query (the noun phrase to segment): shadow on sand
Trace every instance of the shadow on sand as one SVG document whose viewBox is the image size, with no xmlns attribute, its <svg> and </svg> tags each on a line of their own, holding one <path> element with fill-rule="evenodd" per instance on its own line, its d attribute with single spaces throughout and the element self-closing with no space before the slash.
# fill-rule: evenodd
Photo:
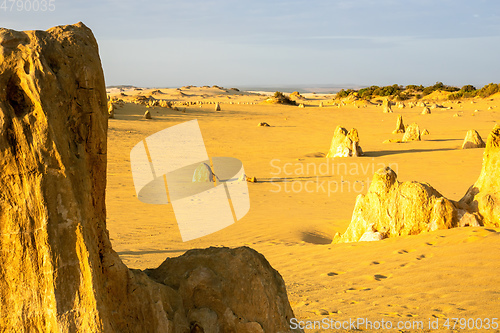
<svg viewBox="0 0 500 333">
<path fill-rule="evenodd" d="M 440 148 L 438 149 L 421 149 L 399 150 L 389 150 L 375 151 L 371 152 L 369 151 L 364 153 L 365 158 L 366 157 L 379 157 L 388 155 L 392 155 L 410 153 L 416 153 L 431 152 L 444 151 L 448 151 L 459 150 L 456 148 Z"/>
</svg>

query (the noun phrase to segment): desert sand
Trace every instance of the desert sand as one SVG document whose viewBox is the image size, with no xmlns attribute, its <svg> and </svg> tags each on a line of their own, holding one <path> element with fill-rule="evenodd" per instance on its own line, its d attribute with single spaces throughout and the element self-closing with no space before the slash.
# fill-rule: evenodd
<svg viewBox="0 0 500 333">
<path fill-rule="evenodd" d="M 499 318 L 500 287 L 500 229 L 480 227 L 458 228 L 368 242 L 331 244 L 336 232 L 343 233 L 349 224 L 357 195 L 366 192 L 375 171 L 389 164 L 401 181 L 413 180 L 428 183 L 450 200 L 459 200 L 479 176 L 484 149 L 460 149 L 468 129 L 475 129 L 485 141 L 499 117 L 500 97 L 465 99 L 457 103 L 444 99 L 436 101 L 447 108 L 434 108 L 431 114 L 421 115 L 422 107 L 392 108 L 393 113 L 384 113 L 381 106 L 371 105 L 360 107 L 350 104 L 340 107 L 332 106 L 332 95 L 302 94 L 304 107 L 266 104 L 264 94 L 209 87 L 185 87 L 177 89 L 161 89 L 152 96 L 174 102 L 174 108 L 148 107 L 132 103 L 137 95 L 149 96 L 156 89 L 130 90 L 108 89 L 108 96 L 126 102 L 115 104 L 114 119 L 109 119 L 107 186 L 107 225 L 113 247 L 128 267 L 143 269 L 156 267 L 168 257 L 177 257 L 189 249 L 216 246 L 249 246 L 262 253 L 284 278 L 295 316 L 300 320 L 319 320 L 329 318 L 340 321 L 359 318 L 374 320 L 417 321 L 441 320 L 440 325 L 448 318 Z M 257 183 L 248 183 L 251 207 L 249 213 L 238 222 L 218 232 L 187 242 L 182 242 L 171 205 L 148 205 L 137 200 L 130 168 L 130 151 L 139 141 L 165 128 L 194 119 L 198 120 L 209 156 L 227 156 L 241 159 L 248 177 L 257 177 Z M 333 133 L 337 125 L 357 129 L 364 155 L 360 157 L 325 159 Z M 389 139 L 400 140 L 404 134 L 392 134 L 400 113 L 406 124 L 417 123 L 421 130 L 426 129 L 431 133 L 422 137 L 422 141 L 382 143 Z M 152 120 L 143 119 L 147 109 L 152 114 Z M 220 103 L 221 111 L 215 111 L 215 102 Z M 202 100 L 202 105 L 185 105 Z M 265 121 L 270 127 L 256 126 Z M 314 333 L 322 329 L 305 330 Z"/>
</svg>

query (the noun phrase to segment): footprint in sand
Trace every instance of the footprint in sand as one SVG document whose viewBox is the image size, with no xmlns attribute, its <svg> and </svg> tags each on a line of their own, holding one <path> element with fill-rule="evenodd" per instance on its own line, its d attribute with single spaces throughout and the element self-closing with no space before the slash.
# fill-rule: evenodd
<svg viewBox="0 0 500 333">
<path fill-rule="evenodd" d="M 330 314 L 331 313 L 327 310 L 323 309 L 320 309 L 313 312 L 317 315 L 319 315 L 326 316 Z"/>
<path fill-rule="evenodd" d="M 415 259 L 417 260 L 421 260 L 426 258 L 430 258 L 433 257 L 433 254 L 426 254 L 428 255 L 423 254 L 419 256 Z"/>
<path fill-rule="evenodd" d="M 378 281 L 380 281 L 384 280 L 388 278 L 389 277 L 381 274 L 376 274 L 375 276 L 374 274 L 374 279 Z"/>
<path fill-rule="evenodd" d="M 415 249 L 405 250 L 407 249 L 402 249 L 400 250 L 395 251 L 392 253 L 397 254 L 404 254 L 416 251 Z"/>
<path fill-rule="evenodd" d="M 354 292 L 361 291 L 367 291 L 371 290 L 371 288 L 363 287 L 351 287 L 351 288 L 344 290 L 344 293 Z"/>
<path fill-rule="evenodd" d="M 411 267 L 415 265 L 415 263 L 405 263 L 398 265 L 403 268 L 404 267 Z"/>
</svg>

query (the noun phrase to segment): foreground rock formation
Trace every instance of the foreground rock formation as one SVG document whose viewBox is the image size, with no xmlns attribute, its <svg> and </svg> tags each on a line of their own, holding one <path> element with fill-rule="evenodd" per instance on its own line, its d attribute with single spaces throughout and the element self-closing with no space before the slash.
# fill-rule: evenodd
<svg viewBox="0 0 500 333">
<path fill-rule="evenodd" d="M 342 157 L 354 157 L 363 155 L 363 152 L 359 144 L 360 141 L 358 131 L 354 128 L 349 131 L 349 132 L 344 128 L 338 125 L 334 132 L 329 151 L 326 156 L 327 158 Z"/>
<path fill-rule="evenodd" d="M 487 140 L 481 173 L 475 184 L 471 186 L 463 198 L 458 202 L 448 200 L 428 184 L 413 182 L 399 182 L 394 171 L 388 167 L 377 171 L 366 195 L 360 194 L 357 198 L 350 224 L 345 233 L 335 235 L 333 242 L 372 241 L 394 236 L 418 234 L 424 232 L 461 226 L 487 226 L 500 227 L 500 126 L 496 125 Z"/>
<path fill-rule="evenodd" d="M 458 218 L 454 204 L 429 185 L 424 183 L 414 182 L 406 182 L 400 183 L 395 172 L 387 167 L 376 172 L 367 194 L 360 194 L 357 198 L 350 225 L 343 235 L 338 235 L 334 238 L 334 242 L 351 242 L 358 241 L 362 238 L 369 240 L 405 235 L 413 235 L 429 231 L 454 227 L 458 225 Z"/>
<path fill-rule="evenodd" d="M 293 314 L 288 302 L 283 280 L 262 256 L 249 248 L 194 250 L 179 258 L 168 260 L 156 270 L 145 272 L 128 269 L 112 249 L 105 223 L 106 219 L 105 196 L 108 110 L 104 79 L 96 42 L 90 29 L 80 24 L 56 27 L 49 30 L 20 32 L 0 28 L 0 175 L 1 179 L 0 212 L 0 332 L 287 332 Z"/>
</svg>

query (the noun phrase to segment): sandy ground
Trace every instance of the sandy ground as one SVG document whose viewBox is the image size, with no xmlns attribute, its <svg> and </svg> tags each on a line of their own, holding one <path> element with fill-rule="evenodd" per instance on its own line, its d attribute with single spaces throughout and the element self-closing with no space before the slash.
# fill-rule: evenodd
<svg viewBox="0 0 500 333">
<path fill-rule="evenodd" d="M 384 114 L 381 107 L 371 106 L 359 108 L 349 105 L 339 108 L 331 106 L 331 95 L 304 94 L 306 108 L 259 103 L 267 97 L 260 95 L 214 88 L 185 87 L 180 89 L 163 89 L 155 98 L 177 101 L 217 101 L 221 103 L 222 112 L 214 112 L 214 104 L 178 106 L 178 110 L 156 107 L 150 109 L 153 120 L 142 119 L 146 106 L 129 104 L 116 108 L 116 119 L 109 120 L 107 210 L 107 224 L 114 248 L 129 267 L 142 269 L 156 267 L 166 258 L 180 255 L 188 249 L 215 246 L 249 246 L 262 253 L 284 278 L 295 315 L 300 320 L 346 321 L 365 317 L 373 322 L 390 321 L 395 329 L 398 322 L 415 325 L 439 322 L 439 331 L 445 331 L 446 318 L 453 318 L 481 318 L 485 326 L 488 318 L 500 318 L 500 229 L 484 228 L 461 228 L 371 242 L 331 245 L 334 232 L 342 232 L 348 227 L 357 194 L 366 192 L 374 171 L 385 165 L 391 165 L 401 181 L 413 180 L 429 183 L 448 198 L 458 201 L 479 176 L 484 149 L 460 150 L 462 141 L 468 129 L 476 129 L 485 140 L 499 118 L 500 97 L 439 103 L 453 109 L 435 108 L 430 115 L 421 115 L 422 108 L 393 108 L 394 114 Z M 249 184 L 251 211 L 238 222 L 216 233 L 188 242 L 182 242 L 171 205 L 158 206 L 141 203 L 136 197 L 130 169 L 130 150 L 137 143 L 157 131 L 193 119 L 198 120 L 209 156 L 226 156 L 241 159 L 248 176 L 256 176 L 259 182 Z M 333 131 L 337 125 L 358 129 L 365 157 L 326 159 L 319 156 L 328 152 Z M 383 144 L 383 140 L 401 138 L 401 134 L 392 134 L 398 114 L 402 114 L 405 124 L 416 122 L 431 133 L 420 142 Z M 123 97 L 115 88 L 110 94 L 129 101 L 138 94 L 148 95 L 151 91 L 126 91 Z M 261 121 L 269 123 L 272 127 L 257 127 Z M 328 331 L 325 326 L 308 331 Z M 325 106 L 317 107 L 322 100 Z M 369 332 L 369 327 L 359 326 Z"/>
</svg>

